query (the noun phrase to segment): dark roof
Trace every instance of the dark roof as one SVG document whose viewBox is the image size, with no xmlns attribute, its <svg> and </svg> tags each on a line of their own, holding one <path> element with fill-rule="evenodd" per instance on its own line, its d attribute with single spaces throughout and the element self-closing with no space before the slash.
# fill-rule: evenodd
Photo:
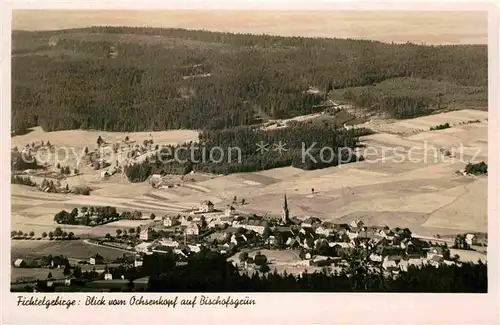
<svg viewBox="0 0 500 325">
<path fill-rule="evenodd" d="M 302 222 L 307 223 L 321 223 L 321 219 L 320 219 L 316 217 L 310 217 L 306 219 Z"/>
<path fill-rule="evenodd" d="M 238 229 L 237 227 L 229 227 L 223 230 L 223 231 L 227 233 L 235 233 L 239 230 Z"/>
<path fill-rule="evenodd" d="M 274 230 L 278 232 L 290 232 L 291 230 L 292 229 L 288 226 L 276 226 Z"/>
</svg>

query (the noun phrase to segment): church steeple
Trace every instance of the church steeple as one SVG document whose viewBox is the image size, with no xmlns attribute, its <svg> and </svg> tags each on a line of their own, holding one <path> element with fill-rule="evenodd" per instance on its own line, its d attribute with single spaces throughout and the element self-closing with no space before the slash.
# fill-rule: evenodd
<svg viewBox="0 0 500 325">
<path fill-rule="evenodd" d="M 287 201 L 287 197 L 285 192 L 284 197 L 284 202 L 282 211 L 281 220 L 282 224 L 288 224 L 290 220 L 289 219 L 289 211 Z"/>
</svg>

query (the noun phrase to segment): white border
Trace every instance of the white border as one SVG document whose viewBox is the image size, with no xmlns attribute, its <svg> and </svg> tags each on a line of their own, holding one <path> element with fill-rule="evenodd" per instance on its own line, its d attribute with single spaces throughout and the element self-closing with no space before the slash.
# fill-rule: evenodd
<svg viewBox="0 0 500 325">
<path fill-rule="evenodd" d="M 443 323 L 466 324 L 500 324 L 498 310 L 499 302 L 498 261 L 499 207 L 498 168 L 500 164 L 498 154 L 489 154 L 490 179 L 488 183 L 489 235 L 488 260 L 489 268 L 489 293 L 476 295 L 458 294 L 255 294 L 230 295 L 242 297 L 249 296 L 257 301 L 257 306 L 233 308 L 218 307 L 187 309 L 182 308 L 170 309 L 159 307 L 134 308 L 130 307 L 113 308 L 93 307 L 64 309 L 52 307 L 48 309 L 29 307 L 15 307 L 15 294 L 10 294 L 10 235 L 10 184 L 10 165 L 7 160 L 10 155 L 10 50 L 11 9 L 111 9 L 212 9 L 365 10 L 472 11 L 489 11 L 489 151 L 498 153 L 500 149 L 498 81 L 499 57 L 498 8 L 484 3 L 448 1 L 420 3 L 396 2 L 330 2 L 314 0 L 302 1 L 271 0 L 263 1 L 234 1 L 187 1 L 183 2 L 123 1 L 99 1 L 59 2 L 53 1 L 9 2 L 7 10 L 2 10 L 1 23 L 2 44 L 1 57 L 1 124 L 4 135 L 1 139 L 2 164 L 1 172 L 2 244 L 1 257 L 3 262 L 0 274 L 2 286 L 0 324 L 102 324 L 113 323 L 128 324 L 145 323 L 197 324 L 207 322 L 218 324 L 268 324 L 294 323 L 319 324 L 355 323 L 366 324 L 439 324 Z M 81 300 L 86 294 L 64 294 L 65 298 L 77 297 Z M 132 294 L 115 294 L 122 298 Z M 147 296 L 159 296 L 154 293 Z M 186 294 L 178 296 L 192 297 Z"/>
</svg>

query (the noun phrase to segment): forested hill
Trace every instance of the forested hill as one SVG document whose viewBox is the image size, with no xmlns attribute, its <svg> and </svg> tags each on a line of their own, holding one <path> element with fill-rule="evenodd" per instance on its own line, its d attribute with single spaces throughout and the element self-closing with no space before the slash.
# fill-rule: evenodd
<svg viewBox="0 0 500 325">
<path fill-rule="evenodd" d="M 358 105 L 372 106 L 400 118 L 416 115 L 438 108 L 453 109 L 455 105 L 470 105 L 484 109 L 487 105 L 487 47 L 482 45 L 458 46 L 424 46 L 413 44 L 389 44 L 371 41 L 236 34 L 178 29 L 111 27 L 92 27 L 83 29 L 36 32 L 14 31 L 12 38 L 12 129 L 19 133 L 28 127 L 39 125 L 46 130 L 88 128 L 112 131 L 162 130 L 179 128 L 200 129 L 216 129 L 253 124 L 269 118 L 282 118 L 311 113 L 321 109 L 321 105 L 333 94 Z M 398 87 L 399 79 L 407 90 Z"/>
</svg>

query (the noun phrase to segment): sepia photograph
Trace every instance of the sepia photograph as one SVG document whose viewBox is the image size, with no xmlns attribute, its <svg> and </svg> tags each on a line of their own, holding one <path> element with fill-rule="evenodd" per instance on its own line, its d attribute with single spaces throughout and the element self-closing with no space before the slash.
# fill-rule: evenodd
<svg viewBox="0 0 500 325">
<path fill-rule="evenodd" d="M 203 297 L 204 305 L 252 305 L 252 300 L 235 294 L 256 292 L 405 293 L 488 293 L 488 11 L 250 10 L 93 10 L 17 9 L 12 11 L 10 106 L 10 291 L 16 293 L 191 293 L 230 293 Z M 129 304 L 150 304 L 137 294 Z M 18 305 L 36 296 L 19 296 Z"/>
</svg>

